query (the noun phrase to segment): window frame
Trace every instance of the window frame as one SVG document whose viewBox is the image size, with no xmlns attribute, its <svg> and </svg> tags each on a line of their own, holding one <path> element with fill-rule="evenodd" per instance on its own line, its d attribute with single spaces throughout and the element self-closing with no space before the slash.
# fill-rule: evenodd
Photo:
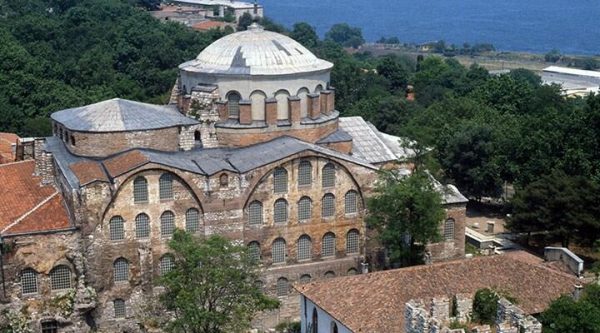
<svg viewBox="0 0 600 333">
<path fill-rule="evenodd" d="M 311 219 L 312 217 L 312 200 L 309 196 L 304 196 L 299 199 L 297 207 L 298 207 L 298 220 L 299 222 L 303 222 Z"/>
<path fill-rule="evenodd" d="M 273 192 L 276 193 L 288 193 L 288 186 L 289 188 L 288 179 L 289 175 L 286 169 L 282 167 L 277 167 L 273 172 Z"/>
<path fill-rule="evenodd" d="M 322 181 L 322 188 L 331 188 L 335 187 L 336 177 L 336 167 L 333 163 L 329 162 L 323 166 L 322 171 L 322 177 L 321 175 Z"/>
<path fill-rule="evenodd" d="M 332 232 L 329 232 L 325 233 L 322 239 L 321 248 L 321 257 L 326 258 L 331 258 L 336 256 L 336 235 Z"/>
<path fill-rule="evenodd" d="M 148 192 L 148 183 L 147 179 L 143 176 L 138 176 L 134 179 L 133 184 L 133 194 L 134 204 L 143 204 L 148 203 L 149 199 Z"/>
<path fill-rule="evenodd" d="M 325 193 L 322 198 L 321 203 L 321 217 L 325 219 L 335 218 L 336 214 L 336 198 L 334 194 L 332 193 Z"/>
<path fill-rule="evenodd" d="M 287 243 L 284 238 L 279 237 L 274 240 L 271 247 L 271 258 L 272 264 L 276 265 L 279 264 L 285 264 L 287 261 Z M 281 260 L 276 260 L 277 257 L 277 259 L 281 258 Z M 279 247 L 280 245 L 281 249 Z M 278 246 L 277 248 L 275 247 Z"/>
<path fill-rule="evenodd" d="M 113 279 L 114 283 L 127 283 L 129 280 L 130 276 L 130 272 L 129 261 L 122 257 L 118 257 L 120 258 L 115 259 L 113 263 Z"/>
<path fill-rule="evenodd" d="M 144 214 L 143 212 L 136 215 L 135 220 L 136 235 L 136 239 L 141 240 L 149 239 L 151 235 L 151 229 L 150 220 L 149 216 L 145 213 Z M 146 231 L 146 233 L 142 233 L 142 231 Z"/>
<path fill-rule="evenodd" d="M 288 201 L 283 198 L 279 198 L 274 202 L 273 207 L 273 220 L 274 224 L 280 225 L 283 224 L 287 224 L 289 220 L 289 211 L 288 213 L 289 208 Z"/>
<path fill-rule="evenodd" d="M 159 199 L 162 201 L 173 200 L 174 198 L 173 183 L 174 178 L 172 174 L 170 173 L 163 173 L 159 178 Z"/>
<path fill-rule="evenodd" d="M 200 229 L 200 213 L 199 209 L 193 207 L 186 210 L 185 217 L 185 230 L 188 232 L 193 233 L 197 233 Z M 193 214 L 195 214 L 195 219 L 193 215 Z"/>
<path fill-rule="evenodd" d="M 109 221 L 109 237 L 110 241 L 115 242 L 121 241 L 125 239 L 125 221 L 121 215 L 114 215 Z"/>
<path fill-rule="evenodd" d="M 35 295 L 39 293 L 39 277 L 38 279 L 39 274 L 36 270 L 30 267 L 28 267 L 22 270 L 21 270 L 19 278 L 21 286 L 21 295 Z M 29 284 L 29 288 L 26 288 L 26 283 L 33 283 L 33 285 Z"/>
<path fill-rule="evenodd" d="M 304 187 L 304 188 L 312 186 L 313 179 L 312 176 L 312 165 L 310 161 L 306 160 L 302 160 L 298 165 L 298 167 L 297 186 L 300 188 Z"/>
<path fill-rule="evenodd" d="M 264 214 L 263 204 L 261 201 L 255 200 L 248 205 L 248 224 L 251 225 L 262 225 L 264 222 L 263 214 Z"/>
<path fill-rule="evenodd" d="M 175 215 L 172 211 L 168 210 L 166 210 L 161 214 L 160 219 L 160 234 L 162 239 L 167 239 L 172 237 L 176 227 L 176 219 Z M 166 218 L 169 217 L 168 219 Z"/>
<path fill-rule="evenodd" d="M 72 277 L 72 273 L 70 268 L 67 265 L 61 264 L 52 268 L 49 274 L 50 276 L 50 287 L 51 291 L 58 291 L 67 290 L 73 288 Z M 67 274 L 65 275 L 58 275 L 56 274 Z"/>
<path fill-rule="evenodd" d="M 298 239 L 297 246 L 297 260 L 300 261 L 308 261 L 312 259 L 312 240 L 310 236 L 306 234 L 302 234 Z M 302 256 L 300 255 L 303 254 Z"/>
</svg>

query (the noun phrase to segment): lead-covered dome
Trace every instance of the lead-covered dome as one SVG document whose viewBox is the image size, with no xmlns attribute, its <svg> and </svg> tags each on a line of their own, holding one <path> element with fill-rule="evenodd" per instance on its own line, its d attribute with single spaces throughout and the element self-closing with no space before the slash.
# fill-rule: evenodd
<svg viewBox="0 0 600 333">
<path fill-rule="evenodd" d="M 288 37 L 281 34 L 265 30 L 257 24 L 253 24 L 245 31 L 234 33 L 217 40 L 201 52 L 196 59 L 184 63 L 179 66 L 181 70 L 189 72 L 198 72 L 210 74 L 257 75 L 282 75 L 313 72 L 332 69 L 333 64 L 318 58 L 311 52 L 299 43 Z"/>
</svg>

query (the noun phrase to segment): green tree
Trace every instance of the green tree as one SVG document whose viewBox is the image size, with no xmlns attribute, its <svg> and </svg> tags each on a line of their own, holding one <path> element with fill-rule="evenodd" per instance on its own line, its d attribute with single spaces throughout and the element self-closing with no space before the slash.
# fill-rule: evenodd
<svg viewBox="0 0 600 333">
<path fill-rule="evenodd" d="M 548 236 L 558 238 L 564 247 L 568 247 L 573 237 L 582 243 L 590 246 L 600 232 L 600 211 L 597 204 L 600 200 L 600 190 L 598 186 L 584 177 L 566 175 L 563 171 L 558 170 L 543 176 L 522 189 L 518 189 L 512 201 L 513 209 L 512 215 L 508 222 L 507 227 L 516 232 L 530 232 L 544 231 Z"/>
<path fill-rule="evenodd" d="M 573 333 L 600 333 L 600 308 L 592 303 L 583 299 L 578 301 L 569 296 L 562 296 L 551 303 L 549 308 L 544 311 L 540 316 L 540 320 L 543 326 L 544 333 L 562 333 L 566 332 Z"/>
<path fill-rule="evenodd" d="M 297 41 L 304 46 L 310 49 L 314 48 L 317 44 L 319 42 L 319 38 L 314 27 L 304 22 L 294 23 L 290 36 L 293 39 Z"/>
<path fill-rule="evenodd" d="M 367 221 L 369 226 L 376 229 L 378 233 L 378 238 L 387 251 L 392 266 L 408 266 L 422 263 L 424 247 L 428 243 L 438 241 L 441 237 L 439 229 L 445 214 L 441 204 L 441 195 L 434 188 L 428 174 L 424 172 L 416 172 L 409 176 L 402 176 L 389 172 L 383 172 L 378 182 L 374 196 L 368 199 L 367 204 L 370 212 Z"/>
<path fill-rule="evenodd" d="M 495 321 L 498 306 L 499 296 L 495 291 L 487 288 L 477 290 L 473 300 L 473 320 L 480 323 L 487 324 L 493 324 Z"/>
<path fill-rule="evenodd" d="M 552 49 L 552 50 L 545 54 L 544 58 L 546 62 L 550 62 L 555 63 L 559 61 L 561 57 L 561 55 L 560 51 L 556 49 Z"/>
<path fill-rule="evenodd" d="M 250 321 L 257 312 L 278 308 L 278 301 L 265 296 L 256 282 L 260 277 L 255 262 L 245 248 L 234 244 L 220 236 L 214 235 L 203 240 L 177 229 L 169 245 L 175 256 L 175 267 L 160 279 L 159 284 L 165 287 L 165 291 L 160 298 L 165 307 L 174 314 L 174 319 L 168 322 L 165 328 L 168 332 L 207 333 L 232 332 L 245 332 L 249 327 Z"/>
<path fill-rule="evenodd" d="M 406 88 L 408 81 L 410 68 L 406 68 L 410 66 L 405 59 L 403 59 L 396 55 L 385 55 L 380 61 L 377 66 L 377 72 L 384 77 L 389 80 L 391 89 L 396 90 L 403 90 Z"/>
<path fill-rule="evenodd" d="M 246 12 L 239 18 L 238 23 L 237 30 L 240 31 L 242 31 L 247 30 L 248 26 L 250 26 L 254 21 L 252 15 L 247 12 Z"/>
<path fill-rule="evenodd" d="M 331 28 L 325 35 L 325 39 L 333 41 L 337 43 L 346 47 L 350 47 L 357 48 L 365 42 L 365 41 L 362 35 L 362 30 L 357 27 L 352 27 L 345 23 L 340 23 L 338 24 L 334 24 Z"/>
</svg>

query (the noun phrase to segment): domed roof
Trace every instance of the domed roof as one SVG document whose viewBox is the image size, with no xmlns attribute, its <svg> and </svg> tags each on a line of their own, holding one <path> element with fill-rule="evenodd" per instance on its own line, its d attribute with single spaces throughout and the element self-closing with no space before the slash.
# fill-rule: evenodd
<svg viewBox="0 0 600 333">
<path fill-rule="evenodd" d="M 178 67 L 183 71 L 222 74 L 249 75 L 282 75 L 318 71 L 332 68 L 333 64 L 318 58 L 311 52 L 299 43 L 288 37 L 281 34 L 265 30 L 257 24 L 253 24 L 245 31 L 234 33 L 217 40 L 202 51 L 195 59 L 182 64 Z"/>
</svg>

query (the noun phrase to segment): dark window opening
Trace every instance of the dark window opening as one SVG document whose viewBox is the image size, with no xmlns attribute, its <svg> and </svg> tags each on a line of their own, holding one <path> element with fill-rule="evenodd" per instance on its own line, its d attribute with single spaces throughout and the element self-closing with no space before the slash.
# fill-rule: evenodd
<svg viewBox="0 0 600 333">
<path fill-rule="evenodd" d="M 44 333 L 58 333 L 58 325 L 57 321 L 53 320 L 49 320 L 51 321 L 45 321 L 41 323 L 41 332 Z"/>
</svg>

